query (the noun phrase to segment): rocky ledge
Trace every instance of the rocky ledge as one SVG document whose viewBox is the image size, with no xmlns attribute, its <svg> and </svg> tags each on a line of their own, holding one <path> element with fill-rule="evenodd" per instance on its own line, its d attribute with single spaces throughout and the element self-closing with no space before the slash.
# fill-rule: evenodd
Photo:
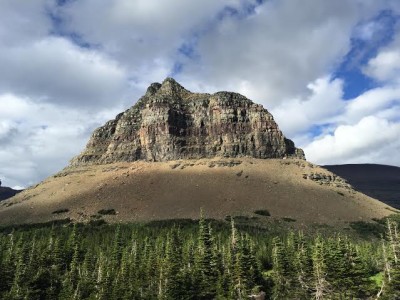
<svg viewBox="0 0 400 300">
<path fill-rule="evenodd" d="M 171 78 L 166 78 L 162 84 L 154 83 L 149 86 L 145 95 L 139 99 L 135 105 L 94 131 L 84 151 L 71 161 L 71 166 L 141 160 L 152 161 L 164 161 L 181 159 L 221 157 L 241 157 L 246 156 L 263 159 L 292 157 L 304 159 L 304 152 L 300 149 L 295 147 L 294 143 L 283 135 L 273 117 L 262 105 L 258 105 L 240 94 L 229 92 L 218 92 L 214 94 L 198 93 L 193 93 L 187 90 Z"/>
</svg>

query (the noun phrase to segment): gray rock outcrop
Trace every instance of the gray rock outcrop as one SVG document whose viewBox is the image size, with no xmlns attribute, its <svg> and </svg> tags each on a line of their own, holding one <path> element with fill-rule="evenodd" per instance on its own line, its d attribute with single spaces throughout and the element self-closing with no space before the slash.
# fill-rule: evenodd
<svg viewBox="0 0 400 300">
<path fill-rule="evenodd" d="M 94 131 L 84 151 L 71 161 L 71 165 L 98 164 L 128 161 L 144 160 L 149 161 L 164 161 L 180 159 L 192 159 L 216 157 L 236 157 L 247 156 L 262 159 L 292 157 L 304 159 L 304 152 L 300 149 L 296 148 L 293 142 L 285 137 L 279 129 L 271 114 L 260 105 L 254 103 L 240 94 L 229 92 L 218 92 L 214 94 L 193 93 L 185 89 L 172 78 L 167 78 L 162 84 L 156 83 L 150 85 L 145 95 L 139 99 L 135 105 Z"/>
</svg>

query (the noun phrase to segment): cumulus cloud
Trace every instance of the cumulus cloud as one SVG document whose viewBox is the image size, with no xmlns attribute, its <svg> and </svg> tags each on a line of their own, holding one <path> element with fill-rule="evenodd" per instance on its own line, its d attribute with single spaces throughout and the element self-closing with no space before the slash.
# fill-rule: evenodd
<svg viewBox="0 0 400 300">
<path fill-rule="evenodd" d="M 331 80 L 325 77 L 317 80 L 309 86 L 311 94 L 305 99 L 295 99 L 285 102 L 274 110 L 275 116 L 284 132 L 294 137 L 297 144 L 304 148 L 307 158 L 311 161 L 319 164 L 358 163 L 370 162 L 400 165 L 400 160 L 393 153 L 400 151 L 399 135 L 400 137 L 400 86 L 389 85 L 372 89 L 353 99 L 343 100 L 343 85 L 341 80 Z M 312 132 L 316 126 L 318 132 Z"/>
<path fill-rule="evenodd" d="M 84 0 L 69 2 L 57 11 L 63 21 L 62 28 L 67 31 L 79 34 L 83 40 L 91 44 L 100 45 L 103 51 L 110 54 L 130 69 L 132 78 L 138 83 L 145 82 L 160 81 L 170 74 L 175 64 L 174 59 L 180 48 L 187 38 L 208 26 L 214 19 L 220 10 L 227 6 L 240 6 L 241 0 L 225 0 L 221 1 L 207 0 L 203 1 L 165 0 L 155 2 L 142 0 L 133 1 L 127 0 L 104 1 L 94 0 Z M 96 13 L 92 14 L 95 7 Z"/>
<path fill-rule="evenodd" d="M 369 61 L 367 66 L 363 71 L 369 76 L 383 82 L 387 81 L 398 80 L 400 72 L 400 54 L 397 49 L 388 50 L 382 51 L 374 58 Z"/>
<path fill-rule="evenodd" d="M 1 0 L 0 19 L 0 41 L 2 42 L 2 46 L 7 45 L 9 46 L 22 45 L 29 43 L 48 34 L 51 29 L 51 20 L 46 17 L 46 9 L 52 7 L 47 0 L 24 1 L 18 0 Z"/>
<path fill-rule="evenodd" d="M 0 46 L 0 63 L 2 67 L 0 71 L 0 91 L 12 91 L 19 94 L 39 98 L 44 101 L 66 105 L 106 106 L 110 104 L 110 99 L 121 97 L 127 85 L 126 76 L 123 69 L 115 62 L 105 57 L 94 50 L 81 49 L 64 38 L 56 37 L 47 37 L 28 44 L 11 47 Z"/>
<path fill-rule="evenodd" d="M 319 136 L 313 141 L 305 145 L 305 150 L 309 158 L 320 164 L 370 162 L 400 165 L 400 158 L 394 154 L 400 152 L 400 144 L 399 140 L 400 132 L 400 59 L 397 54 L 400 50 L 399 33 L 388 46 L 380 49 L 375 56 L 369 60 L 363 70 L 366 74 L 380 83 L 378 87 L 368 90 L 357 97 L 343 102 L 345 106 L 343 113 L 336 116 L 337 127 L 334 132 Z"/>
<path fill-rule="evenodd" d="M 86 142 L 92 130 L 124 108 L 123 104 L 129 101 L 125 95 L 129 92 L 136 92 L 135 88 L 130 87 L 126 71 L 116 60 L 97 49 L 82 47 L 66 36 L 55 34 L 54 19 L 51 13 L 57 6 L 56 1 L 42 0 L 29 2 L 5 0 L 0 3 L 0 96 L 0 177 L 5 185 L 14 186 L 27 186 L 37 182 L 65 166 L 70 158 L 78 153 Z"/>
<path fill-rule="evenodd" d="M 398 138 L 400 135 L 400 123 L 389 122 L 385 119 L 373 116 L 363 117 L 358 123 L 351 125 L 342 125 L 338 126 L 333 134 L 325 136 L 312 142 L 308 145 L 304 149 L 309 157 L 321 164 L 336 164 L 338 160 L 342 163 L 360 163 L 371 162 L 387 164 L 395 164 L 400 165 L 400 159 L 397 154 L 400 150 L 400 142 Z"/>
<path fill-rule="evenodd" d="M 361 119 L 362 117 L 379 113 L 381 111 L 386 109 L 390 109 L 396 106 L 396 104 L 400 104 L 400 86 L 395 86 L 387 85 L 389 86 L 380 87 L 373 89 L 369 90 L 366 92 L 348 102 L 347 105 L 345 114 L 339 117 L 343 122 L 347 121 L 351 121 L 355 122 Z"/>
<path fill-rule="evenodd" d="M 374 3 L 370 1 L 359 2 L 355 1 L 331 1 L 325 2 L 309 0 L 299 2 L 287 0 L 280 1 L 269 1 L 257 8 L 254 14 L 246 18 L 238 19 L 234 16 L 225 18 L 217 27 L 202 38 L 199 42 L 199 50 L 200 60 L 186 63 L 187 72 L 200 80 L 212 82 L 219 89 L 234 90 L 247 95 L 258 102 L 265 104 L 269 109 L 285 100 L 298 96 L 306 96 L 309 92 L 306 87 L 308 83 L 323 76 L 333 70 L 340 62 L 342 58 L 350 49 L 350 39 L 354 26 L 360 21 L 369 17 L 376 7 Z"/>
<path fill-rule="evenodd" d="M 328 124 L 334 122 L 334 118 L 343 111 L 345 105 L 342 99 L 343 95 L 343 84 L 342 80 L 338 79 L 331 80 L 329 76 L 319 78 L 307 86 L 309 93 L 308 97 L 291 99 L 284 102 L 272 110 L 274 116 L 283 131 L 289 136 L 295 136 L 304 133 L 309 130 L 311 126 Z"/>
<path fill-rule="evenodd" d="M 0 110 L 0 177 L 6 186 L 28 186 L 61 169 L 86 144 L 88 136 L 94 128 L 106 119 L 110 118 L 120 111 L 121 107 L 110 110 L 104 110 L 91 115 L 84 111 L 68 107 L 61 108 L 57 105 L 46 103 L 38 103 L 28 98 L 23 98 L 10 94 L 2 94 L 0 98 L 0 102 L 4 109 Z"/>
</svg>

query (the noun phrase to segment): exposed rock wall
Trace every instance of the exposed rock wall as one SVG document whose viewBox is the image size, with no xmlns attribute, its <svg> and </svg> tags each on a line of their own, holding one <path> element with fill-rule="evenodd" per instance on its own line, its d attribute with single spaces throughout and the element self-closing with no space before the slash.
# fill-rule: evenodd
<svg viewBox="0 0 400 300">
<path fill-rule="evenodd" d="M 302 150 L 295 147 L 292 141 L 285 138 L 270 113 L 260 105 L 254 103 L 240 94 L 228 92 L 220 92 L 210 95 L 189 92 L 171 78 L 167 78 L 162 84 L 154 83 L 149 87 L 146 93 L 134 106 L 99 128 L 95 130 L 85 150 L 71 161 L 71 165 L 93 164 L 140 160 L 155 161 L 164 161 L 188 158 L 233 157 L 248 156 L 258 158 L 277 158 L 290 157 L 305 158 Z"/>
</svg>

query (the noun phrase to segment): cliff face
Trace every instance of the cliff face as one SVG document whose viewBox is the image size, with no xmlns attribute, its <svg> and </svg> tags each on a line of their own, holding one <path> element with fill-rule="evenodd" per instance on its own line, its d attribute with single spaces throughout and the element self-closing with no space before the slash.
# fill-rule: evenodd
<svg viewBox="0 0 400 300">
<path fill-rule="evenodd" d="M 300 149 L 296 148 L 291 140 L 285 138 L 270 113 L 260 105 L 254 103 L 240 94 L 227 92 L 218 92 L 214 94 L 202 94 L 189 92 L 171 78 L 167 78 L 162 84 L 154 83 L 149 87 L 146 93 L 134 106 L 96 130 L 89 141 L 85 150 L 71 161 L 71 165 L 96 164 L 141 160 L 152 161 L 164 161 L 180 159 L 220 157 L 234 157 L 247 156 L 264 159 L 269 158 L 295 157 L 304 159 L 304 152 Z"/>
</svg>

